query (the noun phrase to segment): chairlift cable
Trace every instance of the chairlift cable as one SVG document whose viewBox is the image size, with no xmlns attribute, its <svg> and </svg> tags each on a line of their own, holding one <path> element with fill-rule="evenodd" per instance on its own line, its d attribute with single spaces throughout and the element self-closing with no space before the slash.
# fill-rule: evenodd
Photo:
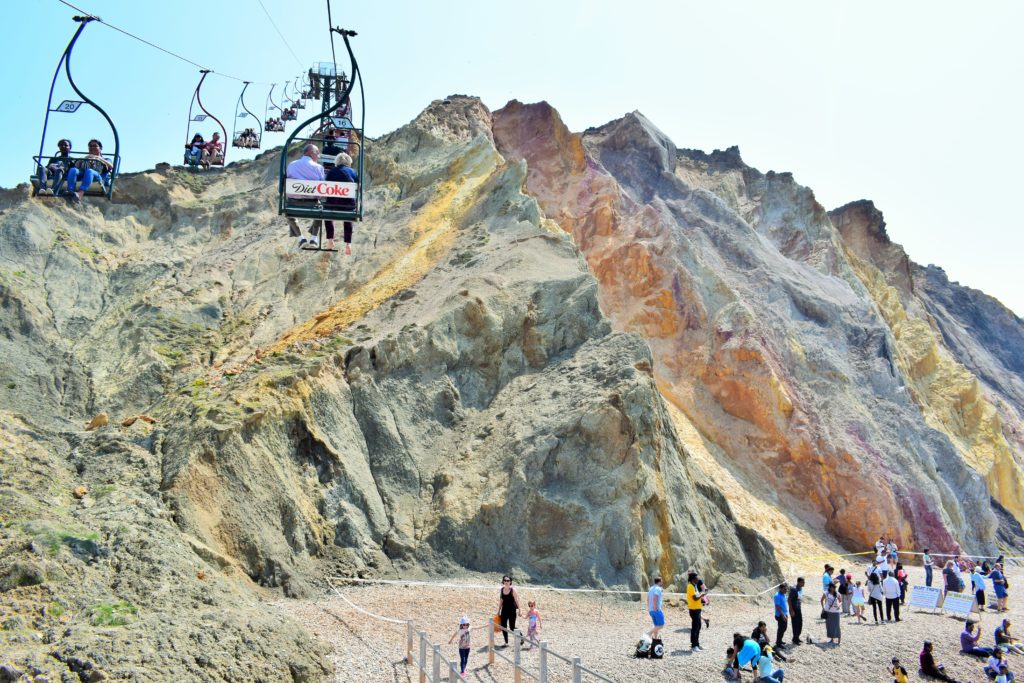
<svg viewBox="0 0 1024 683">
<path fill-rule="evenodd" d="M 81 8 L 76 6 L 65 0 L 57 0 L 62 4 L 90 17 L 102 24 L 114 30 L 132 38 L 146 45 L 156 49 L 184 62 L 202 69 L 206 69 L 206 67 L 183 56 L 149 41 L 104 20 L 98 16 Z M 245 83 L 245 79 L 210 69 L 212 74 Z M 270 85 L 269 83 L 252 81 L 256 85 Z"/>
<path fill-rule="evenodd" d="M 303 64 L 289 44 L 266 8 L 262 0 L 257 0 L 267 18 L 285 45 L 301 68 Z"/>
</svg>

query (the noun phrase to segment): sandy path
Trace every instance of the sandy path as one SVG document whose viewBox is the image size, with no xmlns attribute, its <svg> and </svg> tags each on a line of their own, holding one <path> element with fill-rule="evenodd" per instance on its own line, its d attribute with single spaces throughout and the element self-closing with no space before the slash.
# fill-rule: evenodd
<svg viewBox="0 0 1024 683">
<path fill-rule="evenodd" d="M 689 651 L 689 618 L 684 608 L 668 607 L 664 639 L 667 656 L 662 660 L 638 660 L 630 656 L 640 633 L 650 627 L 641 603 L 594 595 L 523 591 L 523 599 L 537 599 L 544 626 L 543 637 L 555 651 L 568 656 L 579 655 L 583 664 L 617 681 L 721 681 L 720 668 L 734 631 L 749 635 L 758 620 L 765 620 L 774 639 L 771 599 L 715 599 L 706 613 L 712 625 L 701 633 L 702 653 Z M 950 674 L 964 680 L 985 681 L 980 660 L 958 654 L 962 619 L 904 607 L 904 622 L 887 624 L 857 624 L 843 617 L 841 646 L 824 645 L 824 623 L 817 618 L 818 575 L 807 574 L 804 634 L 812 637 L 815 643 L 788 649 L 789 662 L 783 664 L 787 680 L 819 683 L 889 681 L 885 669 L 892 656 L 899 656 L 914 680 L 928 680 L 917 674 L 917 656 L 924 638 L 933 639 L 937 660 L 945 664 Z M 404 626 L 382 623 L 360 613 L 335 596 L 317 601 L 284 601 L 276 604 L 334 646 L 337 681 L 416 681 L 415 673 L 404 665 Z M 443 643 L 442 654 L 457 658 L 457 650 L 446 642 L 460 615 L 467 612 L 475 626 L 484 623 L 496 603 L 497 585 L 492 590 L 427 587 L 365 586 L 343 588 L 344 596 L 364 609 L 391 617 L 415 616 L 419 628 L 427 631 L 433 643 Z M 494 667 L 487 667 L 486 630 L 476 632 L 467 680 L 479 683 L 514 680 L 510 666 L 499 661 Z M 983 646 L 991 645 L 998 617 L 990 612 L 983 615 Z M 551 680 L 571 681 L 568 665 L 551 664 Z M 923 582 L 923 569 L 911 568 L 911 583 Z M 1011 668 L 1024 669 L 1024 657 L 1010 655 Z M 522 655 L 536 672 L 537 650 Z M 1012 597 L 1010 619 L 1020 620 Z"/>
</svg>

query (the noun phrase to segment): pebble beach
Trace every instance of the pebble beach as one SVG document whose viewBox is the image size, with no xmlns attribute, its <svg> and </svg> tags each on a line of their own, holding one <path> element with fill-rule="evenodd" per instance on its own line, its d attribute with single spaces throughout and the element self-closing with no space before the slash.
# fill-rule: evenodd
<svg viewBox="0 0 1024 683">
<path fill-rule="evenodd" d="M 665 657 L 659 660 L 633 658 L 635 643 L 651 625 L 642 602 L 615 595 L 559 592 L 519 587 L 522 602 L 536 599 L 544 627 L 541 636 L 553 651 L 568 657 L 579 656 L 583 665 L 615 681 L 722 681 L 721 669 L 734 632 L 749 636 L 759 619 L 767 622 L 772 640 L 775 632 L 770 592 L 759 599 L 715 597 L 704 613 L 711 625 L 701 632 L 701 652 L 691 652 L 689 645 L 689 617 L 684 607 L 666 606 Z M 275 604 L 332 646 L 336 681 L 418 682 L 416 668 L 405 664 L 406 625 L 381 621 L 354 608 L 396 620 L 415 619 L 416 631 L 427 631 L 431 643 L 442 644 L 442 655 L 458 661 L 457 647 L 446 644 L 461 615 L 468 614 L 474 627 L 485 625 L 495 611 L 499 584 L 493 577 L 464 578 L 466 584 L 494 583 L 493 589 L 458 587 L 336 584 L 344 598 L 333 592 L 318 600 L 286 600 Z M 892 680 L 885 670 L 893 656 L 898 656 L 913 680 L 932 680 L 918 674 L 917 655 L 925 638 L 934 642 L 936 661 L 945 664 L 949 674 L 963 681 L 986 681 L 980 659 L 959 654 L 959 636 L 965 618 L 904 606 L 899 623 L 874 624 L 867 608 L 868 623 L 857 623 L 853 617 L 842 617 L 842 644 L 829 645 L 819 613 L 820 575 L 805 573 L 804 635 L 814 642 L 786 649 L 785 680 L 813 683 L 854 683 Z M 487 665 L 487 628 L 475 631 L 466 680 L 477 682 L 513 682 L 512 666 L 497 658 L 494 665 Z M 1014 635 L 1020 635 L 1024 626 L 1012 591 L 1009 612 L 1001 615 L 988 611 L 981 614 L 982 646 L 993 645 L 992 632 L 1004 616 L 1014 621 Z M 549 681 L 572 681 L 570 665 L 549 657 Z M 522 652 L 522 660 L 532 674 L 537 674 L 538 649 Z M 922 567 L 910 567 L 911 585 L 924 584 Z M 1024 669 L 1024 657 L 1008 655 L 1011 670 Z M 753 681 L 753 674 L 744 671 L 743 681 Z M 859 577 L 864 568 L 857 566 L 852 571 Z M 525 631 L 525 618 L 517 624 Z M 512 647 L 502 652 L 511 657 Z M 598 679 L 584 675 L 583 681 Z"/>
</svg>

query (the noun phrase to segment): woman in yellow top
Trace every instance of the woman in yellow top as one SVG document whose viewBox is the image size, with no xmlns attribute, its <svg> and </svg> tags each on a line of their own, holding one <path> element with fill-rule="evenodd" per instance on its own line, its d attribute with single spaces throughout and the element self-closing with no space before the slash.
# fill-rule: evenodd
<svg viewBox="0 0 1024 683">
<path fill-rule="evenodd" d="M 701 625 L 701 611 L 703 607 L 703 598 L 706 594 L 706 591 L 698 587 L 698 574 L 691 570 L 688 574 L 688 580 L 686 592 L 688 609 L 691 619 L 691 628 L 690 632 L 691 650 L 696 651 L 701 651 L 699 640 Z"/>
</svg>

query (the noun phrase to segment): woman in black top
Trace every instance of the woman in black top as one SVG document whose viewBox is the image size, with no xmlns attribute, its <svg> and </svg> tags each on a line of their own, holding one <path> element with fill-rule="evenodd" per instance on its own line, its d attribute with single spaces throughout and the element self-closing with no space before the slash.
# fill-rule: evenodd
<svg viewBox="0 0 1024 683">
<path fill-rule="evenodd" d="M 500 625 L 505 629 L 514 631 L 516 626 L 516 618 L 520 611 L 520 606 L 518 594 L 516 590 L 512 585 L 511 576 L 505 575 L 502 580 L 502 587 L 500 591 L 498 607 L 500 619 Z M 503 629 L 502 633 L 504 640 L 504 644 L 508 646 L 508 631 Z"/>
</svg>

